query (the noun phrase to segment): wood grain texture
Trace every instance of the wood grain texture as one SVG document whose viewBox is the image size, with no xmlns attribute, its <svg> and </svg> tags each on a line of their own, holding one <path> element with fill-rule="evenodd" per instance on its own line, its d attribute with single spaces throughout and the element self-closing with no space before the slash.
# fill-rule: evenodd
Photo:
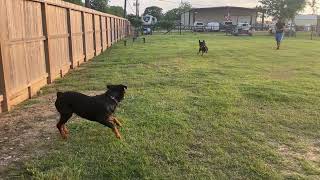
<svg viewBox="0 0 320 180">
<path fill-rule="evenodd" d="M 65 2 L 58 0 L 0 0 L 0 86 L 0 113 L 4 110 L 10 110 L 10 107 L 19 103 L 33 96 L 43 86 L 65 75 L 72 68 L 78 67 L 82 63 L 91 59 L 105 50 L 113 43 L 125 37 L 123 36 L 116 38 L 116 32 L 124 30 L 120 23 L 115 22 L 128 22 L 126 19 Z M 111 25 L 111 18 L 114 23 Z"/>
</svg>

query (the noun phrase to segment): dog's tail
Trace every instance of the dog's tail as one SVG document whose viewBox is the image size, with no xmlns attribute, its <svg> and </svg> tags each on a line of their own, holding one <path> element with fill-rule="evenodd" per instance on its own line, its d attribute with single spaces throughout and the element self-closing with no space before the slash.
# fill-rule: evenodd
<svg viewBox="0 0 320 180">
<path fill-rule="evenodd" d="M 63 93 L 61 92 L 57 92 L 57 98 L 58 98 L 62 97 Z"/>
</svg>

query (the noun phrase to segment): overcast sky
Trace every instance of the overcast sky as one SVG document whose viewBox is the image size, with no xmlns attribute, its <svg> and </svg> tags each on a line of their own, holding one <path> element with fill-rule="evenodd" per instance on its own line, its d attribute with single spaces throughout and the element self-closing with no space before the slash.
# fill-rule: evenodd
<svg viewBox="0 0 320 180">
<path fill-rule="evenodd" d="M 226 6 L 234 6 L 245 7 L 249 7 L 253 8 L 254 7 L 258 4 L 258 0 L 182 0 L 182 1 L 186 1 L 190 2 L 193 8 L 202 7 Z M 180 5 L 181 0 L 139 0 L 140 4 L 140 14 L 144 13 L 145 8 L 151 6 L 157 6 L 163 8 L 164 12 L 177 7 Z M 137 0 L 127 0 L 128 4 L 128 5 L 127 9 L 128 13 L 132 13 L 135 14 L 135 8 L 134 4 Z M 124 0 L 110 0 L 110 5 L 124 6 Z M 310 11 L 308 8 L 302 13 L 310 13 Z"/>
</svg>

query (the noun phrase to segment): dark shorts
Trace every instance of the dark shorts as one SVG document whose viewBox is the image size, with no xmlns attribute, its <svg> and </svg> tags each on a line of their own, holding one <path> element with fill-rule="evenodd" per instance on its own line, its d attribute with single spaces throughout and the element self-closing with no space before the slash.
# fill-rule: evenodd
<svg viewBox="0 0 320 180">
<path fill-rule="evenodd" d="M 282 41 L 283 37 L 283 33 L 282 32 L 278 32 L 275 34 L 275 38 L 277 42 L 278 42 Z"/>
</svg>

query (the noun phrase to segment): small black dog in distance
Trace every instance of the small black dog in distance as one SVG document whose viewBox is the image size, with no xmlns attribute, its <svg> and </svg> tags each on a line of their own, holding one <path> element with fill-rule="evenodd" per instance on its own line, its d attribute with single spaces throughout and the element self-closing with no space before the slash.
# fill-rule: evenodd
<svg viewBox="0 0 320 180">
<path fill-rule="evenodd" d="M 62 137 L 65 139 L 67 138 L 68 131 L 65 125 L 74 113 L 81 117 L 91 121 L 95 121 L 112 129 L 118 139 L 121 139 L 121 136 L 117 128 L 117 126 L 121 127 L 121 124 L 117 118 L 113 116 L 114 113 L 119 103 L 123 100 L 127 86 L 121 84 L 119 85 L 108 85 L 106 92 L 100 95 L 92 96 L 88 96 L 81 93 L 75 92 L 57 92 L 57 98 L 55 104 L 57 110 L 60 114 L 60 120 L 57 125 L 57 127 Z"/>
<path fill-rule="evenodd" d="M 204 39 L 202 43 L 199 39 L 199 50 L 198 55 L 201 51 L 202 53 L 202 57 L 204 53 L 208 53 L 208 47 L 207 47 Z"/>
</svg>

